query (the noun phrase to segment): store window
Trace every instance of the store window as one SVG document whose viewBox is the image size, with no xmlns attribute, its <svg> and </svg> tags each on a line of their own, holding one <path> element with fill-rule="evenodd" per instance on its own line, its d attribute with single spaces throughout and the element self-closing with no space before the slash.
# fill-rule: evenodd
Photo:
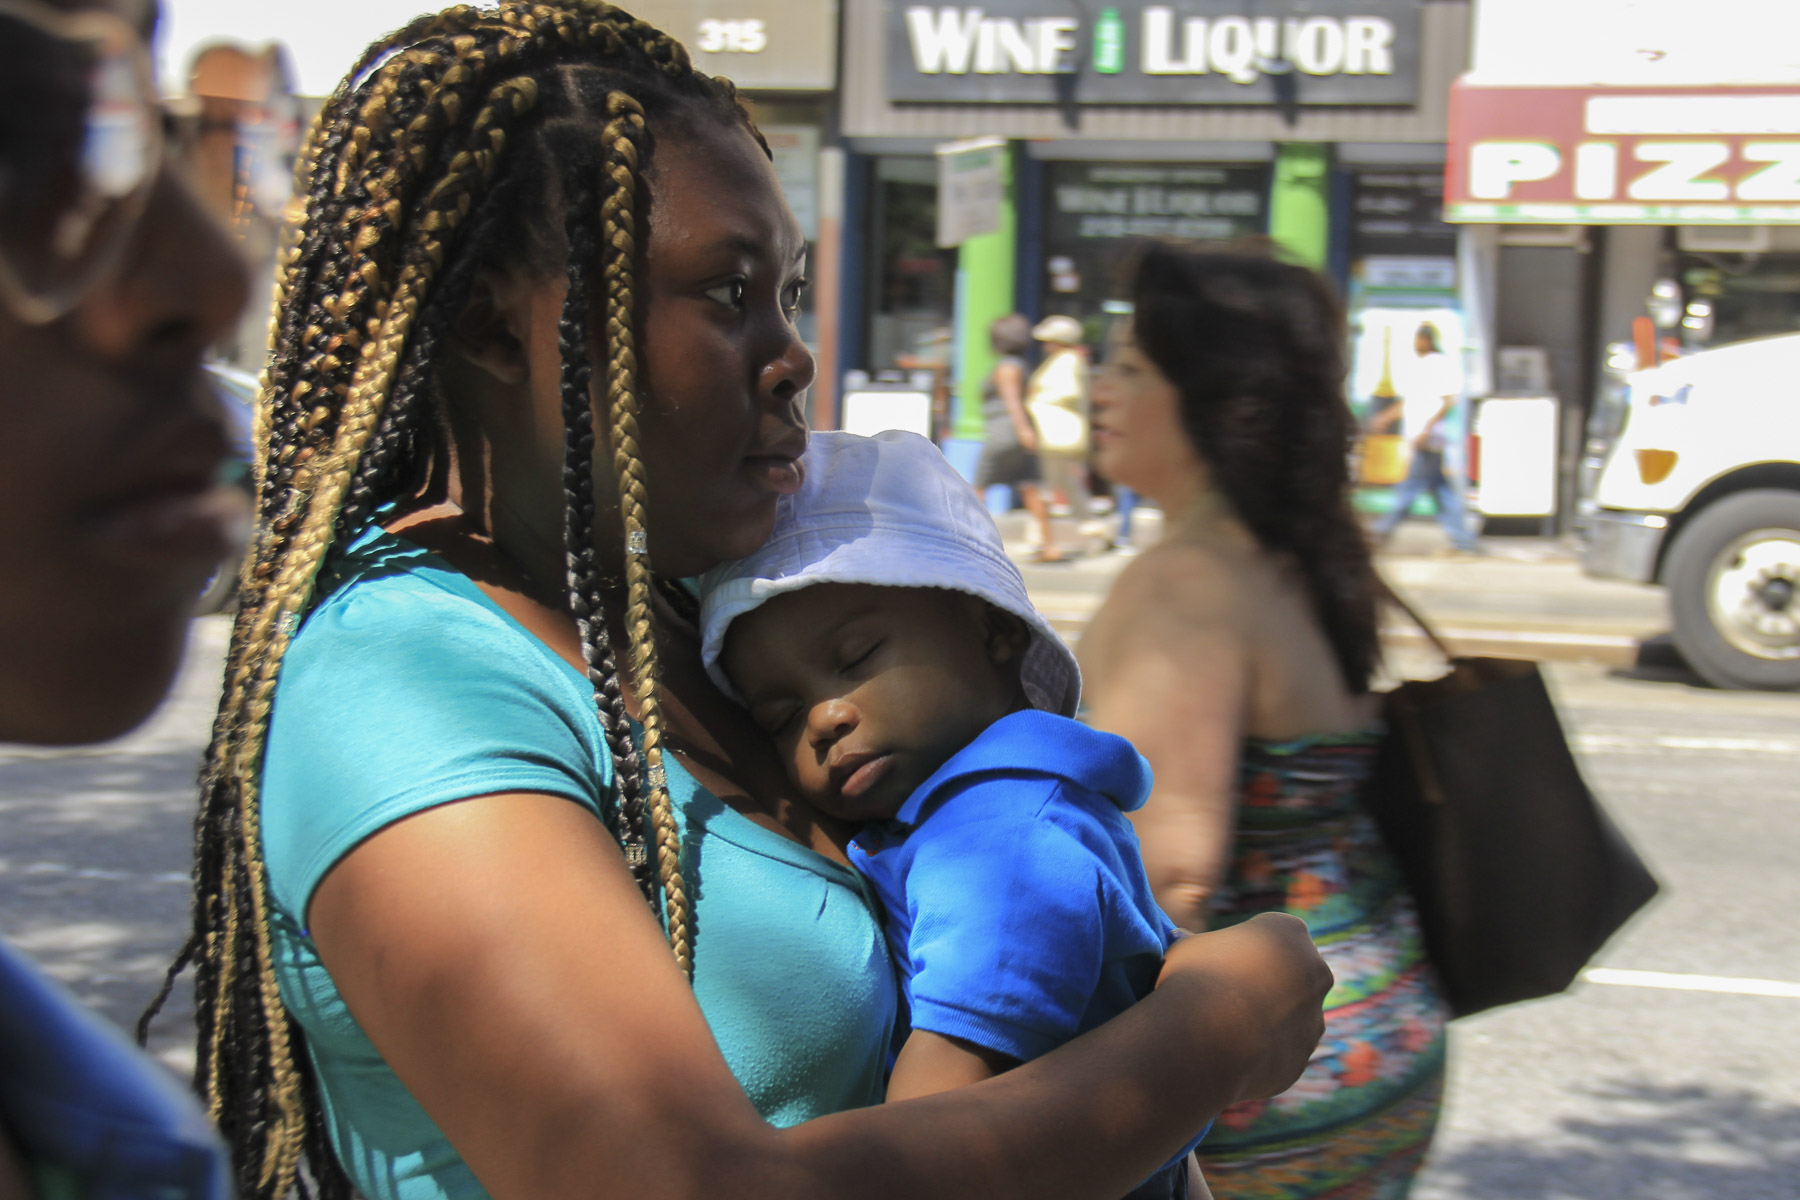
<svg viewBox="0 0 1800 1200">
<path fill-rule="evenodd" d="M 1266 232 L 1270 169 L 1267 163 L 1231 165 L 1057 161 L 1047 164 L 1047 220 L 1045 226 L 1045 309 L 1050 312 L 1074 316 L 1083 323 L 1091 343 L 1102 341 L 1106 316 L 1103 305 L 1116 293 L 1117 274 L 1134 240 L 1157 235 L 1200 240 L 1222 240 Z"/>
<path fill-rule="evenodd" d="M 1436 332 L 1440 348 L 1459 360 L 1462 338 L 1457 289 L 1457 230 L 1442 220 L 1444 183 L 1442 167 L 1388 166 L 1355 169 L 1351 175 L 1347 314 L 1350 337 L 1351 372 L 1348 383 L 1349 399 L 1366 420 L 1399 401 L 1399 389 L 1417 362 L 1414 339 L 1420 326 L 1428 323 Z M 1385 471 L 1372 471 L 1370 479 L 1385 478 Z"/>
<path fill-rule="evenodd" d="M 1350 259 L 1349 278 L 1352 304 L 1407 300 L 1426 292 L 1433 303 L 1455 292 L 1457 229 L 1442 220 L 1444 184 L 1442 167 L 1389 168 L 1356 170 L 1351 177 Z"/>
<path fill-rule="evenodd" d="M 878 371 L 927 356 L 947 345 L 954 308 L 956 251 L 936 246 L 937 178 L 933 157 L 883 157 L 876 164 L 871 227 L 879 231 L 879 252 L 871 275 L 869 364 Z"/>
</svg>

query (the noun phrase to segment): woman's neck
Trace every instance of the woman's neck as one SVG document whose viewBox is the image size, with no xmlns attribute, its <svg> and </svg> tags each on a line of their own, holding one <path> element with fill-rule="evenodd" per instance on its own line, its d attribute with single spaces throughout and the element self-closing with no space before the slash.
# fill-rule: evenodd
<svg viewBox="0 0 1800 1200">
<path fill-rule="evenodd" d="M 1215 544 L 1227 542 L 1255 545 L 1255 540 L 1224 493 L 1209 486 L 1202 486 L 1186 493 L 1180 506 L 1172 506 L 1160 500 L 1165 520 L 1165 539 Z"/>
<path fill-rule="evenodd" d="M 499 506 L 486 512 L 468 512 L 453 496 L 433 507 L 413 511 L 386 525 L 391 533 L 415 535 L 413 539 L 451 540 L 466 545 L 470 554 L 489 565 L 483 576 L 502 575 L 512 589 L 551 610 L 568 610 L 568 582 L 566 576 L 566 556 L 559 537 L 540 533 L 536 525 Z M 601 597 L 609 610 L 624 605 L 626 586 L 617 546 L 598 545 Z"/>
</svg>

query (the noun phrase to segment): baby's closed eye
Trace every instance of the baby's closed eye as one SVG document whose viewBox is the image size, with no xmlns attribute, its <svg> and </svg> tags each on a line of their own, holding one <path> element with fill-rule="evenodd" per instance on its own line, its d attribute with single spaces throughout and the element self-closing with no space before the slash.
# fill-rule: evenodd
<svg viewBox="0 0 1800 1200">
<path fill-rule="evenodd" d="M 757 703 L 751 706 L 750 711 L 754 723 L 767 734 L 778 737 L 792 724 L 800 711 L 799 703 L 786 699 L 778 699 Z"/>
<path fill-rule="evenodd" d="M 863 636 L 848 641 L 839 648 L 836 656 L 839 674 L 847 674 L 866 664 L 874 654 L 883 644 L 885 639 L 879 636 Z"/>
</svg>

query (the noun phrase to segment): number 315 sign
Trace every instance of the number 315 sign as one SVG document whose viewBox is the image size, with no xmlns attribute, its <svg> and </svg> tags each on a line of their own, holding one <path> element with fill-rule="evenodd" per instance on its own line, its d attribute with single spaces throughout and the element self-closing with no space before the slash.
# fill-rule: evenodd
<svg viewBox="0 0 1800 1200">
<path fill-rule="evenodd" d="M 1766 224 L 1800 223 L 1800 88 L 1508 88 L 1459 84 L 1452 89 L 1445 217 L 1450 221 L 1525 223 Z"/>
</svg>

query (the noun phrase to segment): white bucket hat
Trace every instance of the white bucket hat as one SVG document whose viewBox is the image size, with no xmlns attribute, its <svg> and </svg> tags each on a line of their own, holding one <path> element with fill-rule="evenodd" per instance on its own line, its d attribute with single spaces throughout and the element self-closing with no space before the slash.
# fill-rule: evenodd
<svg viewBox="0 0 1800 1200">
<path fill-rule="evenodd" d="M 1032 637 L 1021 668 L 1023 688 L 1032 707 L 1072 717 L 1080 695 L 1080 674 L 1073 653 L 1031 604 L 1018 568 L 1006 557 L 997 527 L 973 488 L 951 467 L 933 443 L 915 434 L 889 430 L 869 438 L 836 431 L 812 433 L 802 461 L 804 481 L 798 493 L 780 500 L 774 532 L 761 550 L 709 572 L 700 579 L 703 665 L 728 696 L 737 697 L 718 662 L 729 623 L 777 595 L 822 583 L 852 583 L 902 587 L 937 587 L 969 593 L 1024 620 Z"/>
</svg>

